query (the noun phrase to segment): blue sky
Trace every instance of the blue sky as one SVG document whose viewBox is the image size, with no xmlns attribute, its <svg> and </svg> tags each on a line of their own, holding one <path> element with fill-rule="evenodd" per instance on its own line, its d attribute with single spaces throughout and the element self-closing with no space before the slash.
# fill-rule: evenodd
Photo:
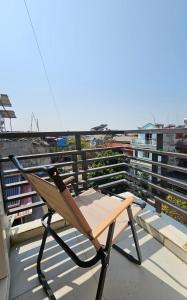
<svg viewBox="0 0 187 300">
<path fill-rule="evenodd" d="M 153 121 L 153 114 L 157 122 L 166 123 L 170 122 L 183 123 L 183 118 L 187 116 L 187 0 L 181 0 L 74 0 L 26 0 L 28 5 L 52 86 L 54 91 L 58 113 L 54 106 L 44 73 L 24 4 L 24 0 L 0 0 L 0 93 L 7 93 L 11 99 L 18 118 L 13 121 L 13 128 L 19 130 L 29 130 L 32 111 L 39 119 L 40 130 L 86 130 L 101 123 L 107 123 L 111 129 L 134 129 L 149 121 Z"/>
</svg>

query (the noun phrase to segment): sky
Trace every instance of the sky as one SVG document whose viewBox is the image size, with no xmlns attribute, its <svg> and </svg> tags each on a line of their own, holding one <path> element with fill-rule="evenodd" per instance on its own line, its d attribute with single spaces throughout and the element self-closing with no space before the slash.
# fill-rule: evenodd
<svg viewBox="0 0 187 300">
<path fill-rule="evenodd" d="M 40 131 L 87 130 L 102 123 L 107 124 L 110 129 L 134 129 L 148 122 L 173 123 L 182 124 L 184 117 L 187 117 L 187 0 L 58 0 L 26 0 L 37 36 L 54 96 L 52 97 L 42 65 L 41 60 L 23 0 L 0 0 L 0 93 L 8 94 L 17 116 L 13 123 L 13 130 L 30 130 L 32 111 L 39 120 Z"/>
</svg>

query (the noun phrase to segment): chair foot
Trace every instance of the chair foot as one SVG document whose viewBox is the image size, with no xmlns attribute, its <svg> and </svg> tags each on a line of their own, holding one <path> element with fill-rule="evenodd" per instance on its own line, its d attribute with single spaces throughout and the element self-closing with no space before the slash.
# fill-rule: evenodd
<svg viewBox="0 0 187 300">
<path fill-rule="evenodd" d="M 37 272 L 39 281 L 43 287 L 44 290 L 46 294 L 50 300 L 56 300 L 55 296 L 54 295 L 52 290 L 47 282 L 47 281 L 41 269 L 41 264 L 43 253 L 45 247 L 46 241 L 48 234 L 48 228 L 46 228 L 43 235 L 42 242 L 40 248 L 38 257 L 37 262 Z"/>
<path fill-rule="evenodd" d="M 109 265 L 110 255 L 112 244 L 112 240 L 115 226 L 115 222 L 113 222 L 109 227 L 107 239 L 106 244 L 106 246 L 104 250 L 102 259 L 101 260 L 102 265 L 99 280 L 98 287 L 96 297 L 95 299 L 97 300 L 101 300 L 102 298 L 104 286 L 106 275 L 107 270 Z"/>
<path fill-rule="evenodd" d="M 136 258 L 125 251 L 117 245 L 115 244 L 113 244 L 112 247 L 118 252 L 122 255 L 124 256 L 130 261 L 135 264 L 140 265 L 141 265 L 141 259 L 136 259 Z"/>
<path fill-rule="evenodd" d="M 41 271 L 42 270 L 37 268 L 38 277 L 39 281 L 41 284 L 46 294 L 50 300 L 56 300 L 56 297 L 54 295 L 52 290 L 48 284 L 46 279 L 44 275 Z"/>
<path fill-rule="evenodd" d="M 97 292 L 95 300 L 101 300 L 102 298 L 104 286 L 106 275 L 107 270 L 108 266 L 109 265 L 104 265 L 106 264 L 102 265 L 100 276 L 99 281 Z"/>
</svg>

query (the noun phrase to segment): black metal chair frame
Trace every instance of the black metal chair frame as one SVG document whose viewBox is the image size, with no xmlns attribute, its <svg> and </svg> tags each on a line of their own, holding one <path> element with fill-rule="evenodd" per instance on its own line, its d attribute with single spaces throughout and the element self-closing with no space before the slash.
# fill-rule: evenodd
<svg viewBox="0 0 187 300">
<path fill-rule="evenodd" d="M 41 264 L 43 253 L 48 235 L 50 234 L 59 245 L 67 254 L 73 261 L 77 265 L 83 268 L 87 268 L 91 267 L 100 261 L 101 263 L 101 268 L 98 286 L 95 300 L 101 300 L 103 292 L 105 279 L 106 275 L 107 269 L 109 265 L 111 249 L 113 248 L 132 262 L 138 265 L 141 265 L 142 259 L 140 248 L 136 231 L 134 219 L 132 214 L 131 205 L 127 209 L 129 221 L 135 245 L 137 256 L 137 258 L 126 252 L 116 244 L 112 244 L 113 235 L 115 226 L 115 221 L 109 226 L 106 243 L 106 245 L 101 247 L 97 252 L 96 250 L 96 255 L 91 259 L 87 261 L 82 261 L 71 249 L 58 235 L 51 227 L 51 222 L 54 212 L 52 209 L 48 209 L 48 212 L 42 218 L 42 223 L 44 230 L 42 241 L 39 252 L 37 262 L 37 271 L 39 280 L 42 285 L 44 290 L 46 294 L 50 300 L 54 300 L 56 299 L 43 273 L 41 268 Z M 38 168 L 37 171 L 41 170 L 47 172 L 49 176 L 53 179 L 60 191 L 64 188 L 64 184 L 62 180 L 56 180 L 56 177 L 52 176 L 57 172 L 57 168 Z M 19 162 L 15 156 L 9 156 L 10 158 L 22 174 L 27 173 L 33 173 L 33 169 L 25 169 L 21 166 Z M 107 192 L 120 198 L 121 197 L 112 193 L 108 191 Z M 137 203 L 135 204 L 142 205 Z"/>
</svg>

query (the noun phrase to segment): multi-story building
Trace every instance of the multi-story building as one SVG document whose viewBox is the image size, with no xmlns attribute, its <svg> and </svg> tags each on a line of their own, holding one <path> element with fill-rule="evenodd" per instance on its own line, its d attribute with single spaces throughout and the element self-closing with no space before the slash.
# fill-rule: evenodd
<svg viewBox="0 0 187 300">
<path fill-rule="evenodd" d="M 33 154 L 49 152 L 49 146 L 40 139 L 19 139 L 11 140 L 5 139 L 0 141 L 0 148 L 1 156 L 6 156 L 10 154 L 14 154 L 18 156 L 21 155 Z M 6 173 L 8 169 L 14 169 L 12 163 L 8 162 L 3 163 L 3 168 L 5 173 L 4 180 L 4 184 L 10 187 L 6 191 L 6 195 L 7 199 L 11 199 L 11 195 L 17 195 L 23 193 L 29 193 L 32 189 L 30 185 L 26 185 L 14 186 L 15 183 L 24 180 L 19 173 L 12 174 Z M 14 220 L 17 220 L 16 223 L 22 223 L 23 219 L 29 221 L 27 220 L 35 219 L 36 210 L 34 215 L 31 208 L 22 212 L 16 213 L 14 216 Z M 32 197 L 29 196 L 23 199 L 10 200 L 8 205 L 10 209 L 11 208 L 19 207 L 31 204 L 34 201 Z M 23 162 L 25 167 L 29 167 L 33 166 L 40 165 L 50 164 L 51 162 L 50 158 L 41 157 L 43 158 L 38 158 L 30 160 L 29 163 Z M 37 211 L 37 214 L 39 214 L 40 207 Z"/>
<path fill-rule="evenodd" d="M 132 146 L 135 146 L 133 147 L 138 148 L 138 150 L 134 150 L 134 156 L 135 156 L 140 159 L 152 160 L 152 153 L 144 150 L 149 149 L 157 150 L 157 133 L 153 133 L 150 131 L 151 132 L 142 133 L 138 133 L 138 137 L 132 140 Z M 150 130 L 154 129 L 163 128 L 164 126 L 163 124 L 159 124 L 147 123 L 143 126 L 138 128 L 140 130 Z M 133 165 L 138 167 L 141 166 L 142 168 L 150 170 L 151 168 L 151 164 L 147 163 L 144 161 L 138 160 L 134 160 L 133 163 Z M 142 152 L 141 150 L 142 148 Z"/>
<path fill-rule="evenodd" d="M 163 143 L 161 149 L 157 143 L 158 133 L 151 133 L 151 129 L 165 128 L 169 129 L 176 128 L 183 128 L 187 126 L 187 119 L 184 119 L 184 125 L 177 126 L 174 124 L 170 124 L 164 127 L 164 124 L 158 124 L 148 123 L 143 126 L 138 128 L 139 129 L 150 130 L 150 132 L 144 133 L 139 133 L 137 138 L 132 141 L 132 145 L 134 148 L 138 148 L 138 150 L 134 150 L 134 154 L 139 160 L 134 160 L 133 163 L 136 167 L 142 167 L 147 170 L 151 170 L 152 167 L 151 164 L 146 162 L 145 160 L 153 160 L 153 154 L 145 150 L 147 149 L 158 150 L 162 150 L 168 152 L 176 152 L 187 153 L 187 136 L 181 133 L 174 133 L 172 132 L 163 134 Z M 184 166 L 185 161 L 182 160 L 173 156 L 168 156 L 166 163 L 173 165 L 180 166 Z M 178 177 L 180 174 L 168 170 L 167 174 L 164 175 Z M 158 155 L 158 161 L 160 161 L 160 157 Z M 145 151 L 141 151 L 142 148 Z"/>
</svg>

